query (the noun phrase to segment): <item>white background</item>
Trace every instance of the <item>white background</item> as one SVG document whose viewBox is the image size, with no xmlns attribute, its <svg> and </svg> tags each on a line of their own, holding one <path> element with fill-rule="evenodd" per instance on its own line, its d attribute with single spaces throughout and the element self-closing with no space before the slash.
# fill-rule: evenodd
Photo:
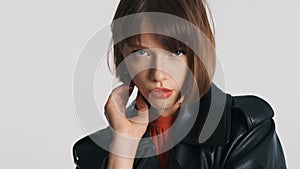
<svg viewBox="0 0 300 169">
<path fill-rule="evenodd" d="M 99 29 L 110 22 L 117 5 L 118 1 L 114 0 L 84 0 L 44 0 L 17 0 L 5 1 L 1 0 L 0 5 L 0 96 L 0 131 L 1 135 L 0 148 L 0 168 L 13 169 L 19 168 L 30 169 L 76 168 L 73 163 L 71 149 L 74 142 L 85 135 L 79 124 L 73 105 L 72 90 L 72 80 L 77 58 L 86 41 Z M 276 128 L 284 149 L 289 168 L 297 168 L 300 150 L 298 97 L 300 82 L 299 58 L 300 22 L 299 2 L 295 0 L 280 1 L 276 0 L 269 1 L 253 0 L 249 1 L 233 0 L 224 1 L 218 0 L 209 0 L 215 21 L 217 45 L 217 51 L 225 73 L 226 83 L 226 91 L 234 95 L 239 94 L 255 94 L 267 100 L 272 106 L 275 111 Z"/>
</svg>

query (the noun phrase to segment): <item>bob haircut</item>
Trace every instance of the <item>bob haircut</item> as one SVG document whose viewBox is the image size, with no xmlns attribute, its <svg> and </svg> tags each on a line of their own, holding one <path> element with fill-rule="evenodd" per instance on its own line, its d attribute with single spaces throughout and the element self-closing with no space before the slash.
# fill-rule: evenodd
<svg viewBox="0 0 300 169">
<path fill-rule="evenodd" d="M 201 98 L 210 88 L 215 70 L 216 58 L 215 49 L 214 26 L 212 18 L 209 20 L 207 11 L 211 14 L 204 0 L 120 0 L 120 1 L 113 19 L 114 21 L 120 18 L 133 14 L 149 12 L 157 12 L 179 17 L 194 25 L 199 31 L 200 29 L 202 35 L 190 32 L 185 25 L 170 22 L 166 23 L 157 23 L 156 19 L 151 19 L 147 18 L 147 22 L 151 22 L 151 25 L 162 25 L 157 28 L 164 32 L 170 31 L 177 35 L 184 38 L 188 41 L 194 41 L 194 48 L 199 49 L 201 57 L 197 55 L 194 51 L 184 43 L 175 38 L 166 36 L 161 34 L 155 34 L 155 38 L 166 50 L 173 51 L 179 49 L 188 56 L 188 66 L 193 74 L 197 85 L 194 83 L 188 83 L 193 85 L 182 86 L 184 90 L 190 94 L 187 100 L 191 100 L 191 94 L 198 92 Z M 141 20 L 135 19 L 134 21 L 130 21 L 125 26 L 121 24 L 111 24 L 113 52 L 113 60 L 115 68 L 119 66 L 124 59 L 123 52 L 124 45 L 127 43 L 140 42 L 140 34 L 128 37 L 114 44 L 117 38 L 124 37 L 128 30 L 141 29 L 141 26 L 145 20 Z M 131 79 L 128 74 L 124 74 L 128 70 L 116 69 L 115 74 L 118 79 L 126 84 L 130 83 L 125 79 Z M 205 43 L 200 36 L 205 36 L 207 42 Z M 107 61 L 109 66 L 109 56 Z"/>
</svg>

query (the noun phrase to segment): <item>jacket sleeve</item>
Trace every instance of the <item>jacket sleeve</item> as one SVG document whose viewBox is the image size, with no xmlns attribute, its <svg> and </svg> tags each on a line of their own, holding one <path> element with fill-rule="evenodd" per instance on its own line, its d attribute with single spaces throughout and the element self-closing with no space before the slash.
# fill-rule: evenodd
<svg viewBox="0 0 300 169">
<path fill-rule="evenodd" d="M 246 98 L 244 103 L 240 100 L 239 107 L 239 112 L 246 118 L 242 118 L 247 122 L 242 129 L 234 129 L 234 131 L 237 131 L 228 152 L 226 160 L 225 168 L 228 169 L 286 169 L 285 159 L 282 147 L 277 134 L 275 130 L 275 124 L 273 118 L 274 113 L 272 109 L 268 103 L 261 99 L 256 97 Z M 234 122 L 238 123 L 237 121 Z"/>
</svg>

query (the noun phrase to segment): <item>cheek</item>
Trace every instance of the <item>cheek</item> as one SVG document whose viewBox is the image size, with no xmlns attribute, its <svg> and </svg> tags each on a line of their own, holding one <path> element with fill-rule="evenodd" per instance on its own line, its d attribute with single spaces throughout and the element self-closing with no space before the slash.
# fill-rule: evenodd
<svg viewBox="0 0 300 169">
<path fill-rule="evenodd" d="M 172 78 L 175 82 L 178 87 L 181 88 L 184 83 L 186 82 L 187 72 L 188 72 L 186 68 L 187 67 L 176 67 L 178 68 L 172 71 L 170 71 L 170 76 L 171 74 Z"/>
<path fill-rule="evenodd" d="M 187 64 L 187 60 L 186 56 L 184 56 L 180 59 L 173 60 L 171 59 L 167 62 L 169 63 L 165 65 L 164 68 L 175 81 L 176 81 L 177 85 L 181 86 L 185 81 L 189 68 Z"/>
<path fill-rule="evenodd" d="M 146 78 L 147 76 L 145 71 L 141 71 L 143 72 L 140 72 L 134 75 L 134 76 L 135 77 L 131 76 L 133 81 L 138 88 L 141 89 L 145 86 L 145 83 L 147 83 L 147 79 Z"/>
<path fill-rule="evenodd" d="M 136 63 L 136 61 L 132 61 L 131 59 L 126 59 L 125 62 L 128 72 L 132 78 L 134 78 L 143 71 L 144 68 L 142 64 Z"/>
</svg>

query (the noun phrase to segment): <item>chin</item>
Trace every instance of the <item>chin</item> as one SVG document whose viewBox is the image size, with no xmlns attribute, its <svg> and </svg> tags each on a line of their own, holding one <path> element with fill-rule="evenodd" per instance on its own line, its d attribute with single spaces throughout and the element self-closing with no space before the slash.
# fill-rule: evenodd
<svg viewBox="0 0 300 169">
<path fill-rule="evenodd" d="M 154 101 L 152 100 L 149 102 L 152 107 L 154 107 L 154 108 L 159 110 L 171 108 L 173 104 L 171 103 L 167 100 L 161 99 L 163 100 L 159 100 L 155 101 L 157 100 Z"/>
</svg>

